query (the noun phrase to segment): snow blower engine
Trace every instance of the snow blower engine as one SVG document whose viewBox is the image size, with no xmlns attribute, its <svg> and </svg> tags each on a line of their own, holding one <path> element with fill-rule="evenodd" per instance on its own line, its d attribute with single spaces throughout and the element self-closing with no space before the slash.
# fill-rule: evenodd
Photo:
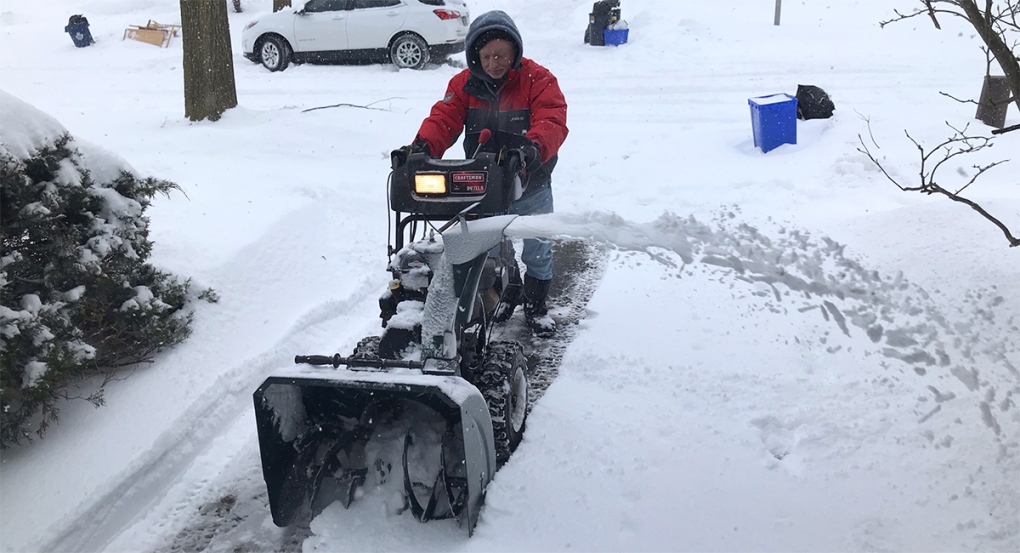
<svg viewBox="0 0 1020 553">
<path fill-rule="evenodd" d="M 394 161 L 388 187 L 390 209 L 397 214 L 389 247 L 391 282 L 379 301 L 383 333 L 362 339 L 350 356 L 296 356 L 294 367 L 277 370 L 253 394 L 263 472 L 274 522 L 285 527 L 306 516 L 314 516 L 338 499 L 347 508 L 356 499 L 377 492 L 391 514 L 410 510 L 419 521 L 453 517 L 472 534 L 489 481 L 520 443 L 527 415 L 529 386 L 524 348 L 519 342 L 489 340 L 493 326 L 509 318 L 522 283 L 511 240 L 503 232 L 515 216 L 505 215 L 510 202 L 520 196 L 519 159 L 506 154 L 477 153 L 472 160 L 442 160 L 415 153 Z"/>
</svg>

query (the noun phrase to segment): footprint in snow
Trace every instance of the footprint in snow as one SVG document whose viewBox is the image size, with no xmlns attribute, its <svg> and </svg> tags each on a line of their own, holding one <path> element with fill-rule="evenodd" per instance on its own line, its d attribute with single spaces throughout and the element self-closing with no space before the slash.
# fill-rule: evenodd
<svg viewBox="0 0 1020 553">
<path fill-rule="evenodd" d="M 767 416 L 751 420 L 752 424 L 760 429 L 760 438 L 763 444 L 772 456 L 779 460 L 784 459 L 792 450 L 798 441 L 793 429 L 785 425 L 775 417 L 771 416 Z"/>
</svg>

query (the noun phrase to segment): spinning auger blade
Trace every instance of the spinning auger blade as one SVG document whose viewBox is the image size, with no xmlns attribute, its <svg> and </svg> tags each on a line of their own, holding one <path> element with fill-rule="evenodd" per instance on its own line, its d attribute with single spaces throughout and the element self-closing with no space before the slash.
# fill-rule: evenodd
<svg viewBox="0 0 1020 553">
<path fill-rule="evenodd" d="M 439 469 L 431 486 L 427 486 L 412 481 L 408 461 L 408 452 L 414 444 L 415 439 L 412 430 L 405 437 L 402 461 L 404 490 L 412 513 L 418 521 L 423 522 L 436 519 L 456 518 L 459 524 L 463 524 L 463 515 L 469 492 L 466 478 L 460 475 L 463 471 L 463 461 L 459 459 L 450 460 L 448 453 L 456 437 L 452 428 L 448 428 L 442 439 Z M 429 498 L 424 508 L 418 497 L 417 487 L 429 490 Z"/>
</svg>

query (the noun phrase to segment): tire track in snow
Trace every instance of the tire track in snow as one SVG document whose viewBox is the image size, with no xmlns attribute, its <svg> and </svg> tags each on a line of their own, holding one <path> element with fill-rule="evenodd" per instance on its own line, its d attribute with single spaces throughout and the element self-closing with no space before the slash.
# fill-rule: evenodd
<svg viewBox="0 0 1020 553">
<path fill-rule="evenodd" d="M 587 304 L 594 294 L 605 271 L 608 260 L 608 252 L 605 246 L 582 240 L 554 241 L 553 247 L 554 279 L 550 289 L 548 303 L 550 314 L 558 324 L 555 338 L 545 339 L 534 337 L 526 323 L 520 307 L 509 322 L 497 330 L 494 340 L 514 340 L 523 343 L 528 358 L 530 395 L 529 400 L 529 409 L 534 407 L 557 376 L 564 353 L 576 335 L 579 322 L 587 316 Z"/>
<path fill-rule="evenodd" d="M 342 318 L 365 302 L 373 300 L 379 283 L 365 277 L 346 299 L 328 302 L 310 311 L 299 319 L 277 343 L 260 354 L 242 361 L 220 376 L 214 384 L 183 413 L 179 423 L 156 440 L 156 447 L 141 456 L 117 486 L 43 549 L 51 551 L 100 551 L 149 512 L 192 467 L 199 456 L 217 447 L 225 428 L 232 427 L 231 422 L 251 415 L 251 394 L 261 381 L 261 376 L 280 366 L 292 364 L 294 355 L 311 346 L 304 335 L 316 325 Z M 365 324 L 359 319 L 351 325 L 346 340 L 352 343 L 358 339 Z"/>
</svg>

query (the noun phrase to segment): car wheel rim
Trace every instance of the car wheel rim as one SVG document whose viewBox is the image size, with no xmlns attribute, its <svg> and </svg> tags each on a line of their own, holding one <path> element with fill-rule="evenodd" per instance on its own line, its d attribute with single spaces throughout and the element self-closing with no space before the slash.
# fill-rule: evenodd
<svg viewBox="0 0 1020 553">
<path fill-rule="evenodd" d="M 262 59 L 265 65 L 275 67 L 278 63 L 279 53 L 274 44 L 268 43 L 262 47 Z"/>
<path fill-rule="evenodd" d="M 417 46 L 409 42 L 405 42 L 398 46 L 397 53 L 397 58 L 401 65 L 405 67 L 412 67 L 418 64 L 421 58 L 421 51 Z"/>
</svg>

